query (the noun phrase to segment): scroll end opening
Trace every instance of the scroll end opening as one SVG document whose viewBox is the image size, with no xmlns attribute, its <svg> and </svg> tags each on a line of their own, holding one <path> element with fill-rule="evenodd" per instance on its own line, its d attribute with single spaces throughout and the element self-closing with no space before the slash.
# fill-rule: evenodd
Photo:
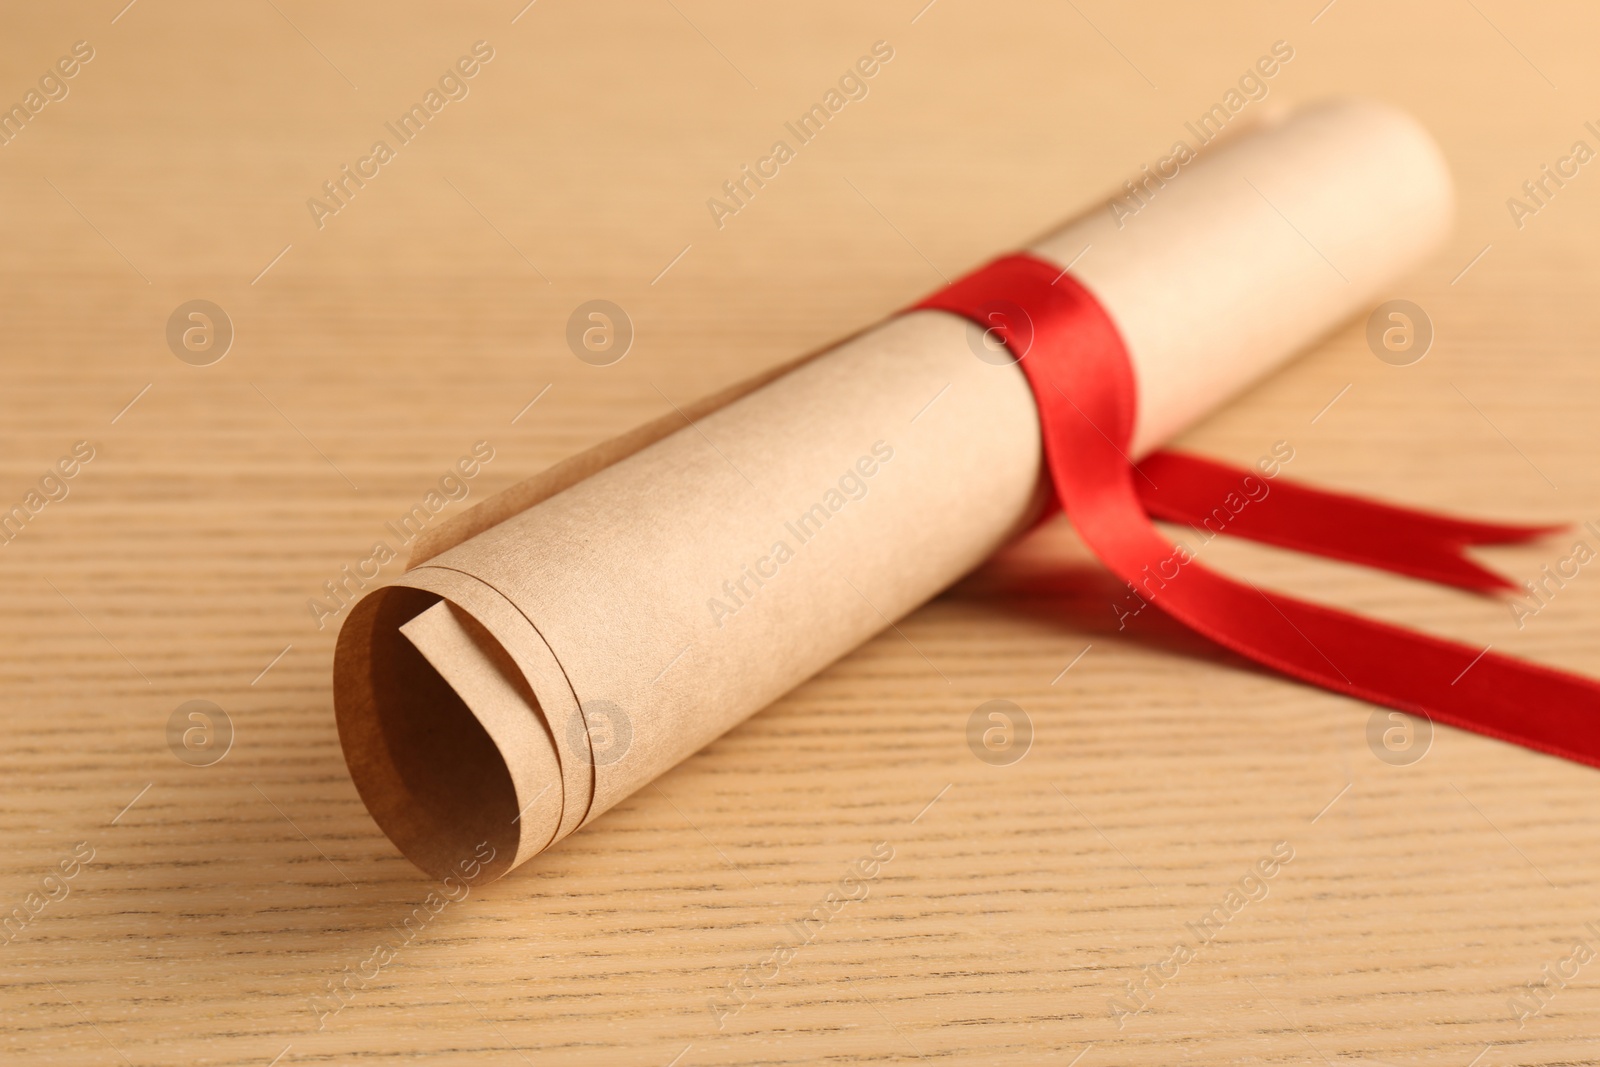
<svg viewBox="0 0 1600 1067">
<path fill-rule="evenodd" d="M 516 863 L 522 832 L 516 786 L 506 758 L 479 718 L 402 632 L 401 627 L 443 599 L 434 593 L 393 585 L 374 592 L 356 605 L 340 632 L 335 661 L 335 708 L 341 743 L 352 778 L 373 819 L 406 857 L 431 877 L 486 882 L 502 876 Z"/>
</svg>

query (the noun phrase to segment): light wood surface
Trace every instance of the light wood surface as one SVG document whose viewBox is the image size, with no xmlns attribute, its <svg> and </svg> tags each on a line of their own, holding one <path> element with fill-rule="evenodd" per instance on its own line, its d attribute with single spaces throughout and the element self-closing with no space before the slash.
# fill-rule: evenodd
<svg viewBox="0 0 1600 1067">
<path fill-rule="evenodd" d="M 668 1065 L 831 1062 L 1568 1064 L 1599 1060 L 1600 962 L 1587 962 L 1521 1021 L 1508 1001 L 1586 942 L 1600 953 L 1600 773 L 1442 727 L 1421 762 L 1392 767 L 1368 748 L 1370 708 L 1258 673 L 1153 618 L 1117 633 L 1111 583 L 1058 526 L 1045 530 L 514 875 L 444 907 L 319 1026 L 316 997 L 401 931 L 434 888 L 379 834 L 350 784 L 334 731 L 329 689 L 334 626 L 318 629 L 306 606 L 480 439 L 494 446 L 470 500 L 764 367 L 848 333 L 1072 214 L 1157 158 L 1278 39 L 1295 48 L 1259 108 L 1341 92 L 1367 92 L 1413 110 L 1440 138 L 1460 184 L 1456 237 L 1399 292 L 1427 310 L 1438 336 L 1422 362 L 1398 368 L 1374 358 L 1357 321 L 1188 436 L 1184 446 L 1244 463 L 1288 440 L 1291 476 L 1428 505 L 1514 519 L 1600 519 L 1600 304 L 1600 164 L 1586 165 L 1518 228 L 1505 201 L 1594 131 L 1599 23 L 1584 5 L 1175 4 L 823 4 L 768 11 L 704 0 L 415 6 L 101 1 L 68 9 L 13 5 L 0 38 L 0 103 L 20 98 L 79 39 L 95 54 L 0 154 L 0 510 L 12 508 L 79 439 L 96 454 L 1 552 L 0 910 L 40 905 L 0 950 L 0 1051 L 15 1064 L 562 1063 Z M 1507 605 L 1260 548 L 1215 543 L 1212 562 L 1263 583 L 1591 674 L 1600 673 L 1600 571 L 1585 569 L 1519 630 Z M 705 204 L 880 39 L 895 50 L 869 87 L 719 230 Z M 305 205 L 480 39 L 494 58 L 321 229 Z M 1281 841 L 1294 858 L 1120 1028 L 1109 1008 Z M 579 362 L 564 341 L 572 309 L 595 297 L 623 305 L 638 331 L 627 358 L 607 368 Z M 167 317 L 193 298 L 223 306 L 237 334 L 220 363 L 190 367 L 167 349 Z M 991 698 L 1019 703 L 1036 731 L 1025 759 L 990 767 L 967 748 L 968 716 Z M 194 768 L 168 748 L 168 718 L 187 700 L 215 701 L 236 729 L 225 759 Z M 880 841 L 894 858 L 775 972 L 764 960 Z M 1521 582 L 1569 553 L 1570 538 L 1485 555 Z M 746 974 L 753 990 L 737 1012 L 712 1010 Z"/>
</svg>

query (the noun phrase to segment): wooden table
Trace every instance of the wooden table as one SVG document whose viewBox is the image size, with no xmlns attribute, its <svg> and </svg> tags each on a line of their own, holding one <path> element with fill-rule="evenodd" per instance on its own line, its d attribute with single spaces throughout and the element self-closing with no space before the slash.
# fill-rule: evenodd
<svg viewBox="0 0 1600 1067">
<path fill-rule="evenodd" d="M 1380 363 L 1356 321 L 1191 434 L 1184 446 L 1244 463 L 1286 439 L 1297 477 L 1432 506 L 1517 519 L 1600 518 L 1599 175 L 1586 166 L 1518 226 L 1505 201 L 1595 131 L 1597 19 L 1586 5 L 1238 4 L 812 4 L 764 13 L 707 0 L 410 6 L 99 0 L 70 10 L 17 6 L 0 37 L 0 100 L 19 99 L 82 39 L 94 52 L 0 151 L 0 511 L 18 504 L 79 440 L 94 452 L 0 551 L 3 601 L 0 906 L 15 911 L 0 956 L 0 1049 L 17 1064 L 547 1063 L 668 1065 L 813 1062 L 1511 1064 L 1596 1062 L 1600 1011 L 1600 774 L 1442 726 L 1418 763 L 1380 761 L 1366 739 L 1373 708 L 1267 676 L 1158 624 L 1120 635 L 1106 606 L 1115 587 L 1058 526 L 1016 549 L 517 873 L 439 911 L 382 967 L 369 962 L 431 891 L 364 812 L 340 756 L 329 697 L 334 625 L 319 629 L 306 606 L 480 439 L 494 446 L 471 500 L 711 389 L 851 331 L 1100 198 L 1170 143 L 1278 39 L 1295 49 L 1258 108 L 1354 90 L 1412 108 L 1440 138 L 1459 178 L 1459 225 L 1451 245 L 1396 293 L 1426 308 L 1438 337 L 1420 364 Z M 1212 562 L 1265 584 L 1591 674 L 1600 673 L 1600 571 L 1584 570 L 1520 628 L 1508 605 L 1275 551 L 1217 543 Z M 705 205 L 880 39 L 894 49 L 867 89 L 720 228 Z M 625 307 L 638 333 L 627 359 L 604 368 L 578 361 L 564 340 L 572 309 L 599 297 Z M 764 963 L 802 915 L 880 842 L 894 851 L 875 881 L 779 968 Z M 1003 697 L 1028 711 L 1036 739 L 1020 763 L 987 766 L 964 741 L 973 708 Z M 198 767 L 175 758 L 168 724 L 193 699 L 220 706 L 234 730 L 225 759 Z M 373 143 L 481 40 L 493 51 L 391 159 L 368 162 Z M 1294 858 L 1176 969 L 1172 949 L 1275 847 Z M 224 359 L 212 347 L 169 348 L 168 318 L 192 299 L 219 305 L 235 333 Z M 1564 557 L 1583 533 L 1484 556 L 1521 582 Z M 346 181 L 338 212 L 307 207 L 334 179 Z M 340 1011 L 316 999 L 356 972 Z M 1136 981 L 1146 1008 L 1120 1017 Z"/>
</svg>

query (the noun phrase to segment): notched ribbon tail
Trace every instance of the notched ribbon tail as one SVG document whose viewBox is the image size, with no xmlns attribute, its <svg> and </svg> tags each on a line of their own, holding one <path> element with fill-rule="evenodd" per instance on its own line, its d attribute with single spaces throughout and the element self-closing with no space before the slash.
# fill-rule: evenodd
<svg viewBox="0 0 1600 1067">
<path fill-rule="evenodd" d="M 1243 469 L 1184 453 L 1162 450 L 1137 464 L 1139 497 L 1148 514 L 1156 520 L 1189 525 L 1204 542 L 1218 535 L 1234 536 L 1484 594 L 1517 591 L 1519 586 L 1464 554 L 1469 546 L 1522 543 L 1572 528 L 1568 526 L 1492 523 L 1418 510 L 1318 488 L 1278 477 L 1262 469 Z"/>
</svg>

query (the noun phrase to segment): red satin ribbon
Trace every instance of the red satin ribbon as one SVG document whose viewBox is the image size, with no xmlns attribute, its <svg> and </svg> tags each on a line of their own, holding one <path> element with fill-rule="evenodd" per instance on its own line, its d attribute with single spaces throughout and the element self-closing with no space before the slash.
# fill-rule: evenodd
<svg viewBox="0 0 1600 1067">
<path fill-rule="evenodd" d="M 1269 485 L 1256 471 L 1244 471 L 1197 456 L 1162 450 L 1137 464 L 1135 486 L 1149 516 L 1165 521 L 1190 524 L 1203 539 L 1224 533 L 1484 593 L 1518 589 L 1511 581 L 1464 556 L 1463 549 L 1470 545 L 1520 543 L 1567 527 L 1491 524 L 1400 507 L 1284 481 Z M 1271 507 L 1256 507 L 1270 496 Z"/>
<path fill-rule="evenodd" d="M 1523 541 L 1560 528 L 1470 522 L 1304 487 L 1170 451 L 1155 454 L 1136 467 L 1128 457 L 1137 404 L 1136 385 L 1126 347 L 1106 311 L 1079 282 L 1039 259 L 1015 254 L 994 261 L 917 304 L 913 310 L 942 310 L 968 319 L 995 333 L 1018 357 L 1038 404 L 1046 462 L 1061 506 L 1090 550 L 1131 588 L 1129 602 L 1113 610 L 1130 613 L 1147 602 L 1222 646 L 1301 681 L 1594 766 L 1600 766 L 1600 684 L 1586 678 L 1286 596 L 1214 573 L 1156 530 L 1153 517 L 1372 566 L 1481 592 L 1513 587 L 1462 555 L 1464 545 Z"/>
</svg>

